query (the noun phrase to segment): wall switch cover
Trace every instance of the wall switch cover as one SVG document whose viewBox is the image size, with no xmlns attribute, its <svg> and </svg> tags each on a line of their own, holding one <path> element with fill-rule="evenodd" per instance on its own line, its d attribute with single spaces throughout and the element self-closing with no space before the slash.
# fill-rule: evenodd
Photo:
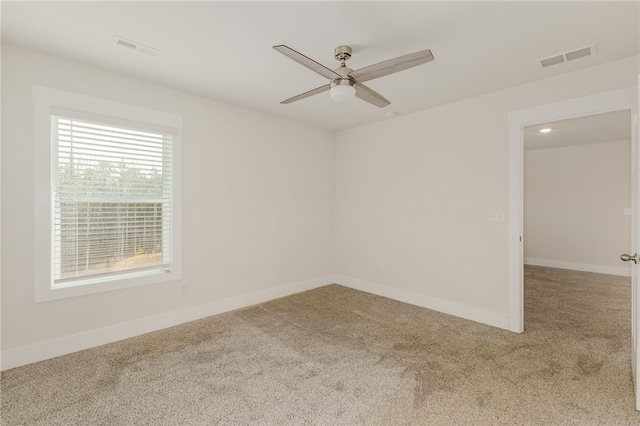
<svg viewBox="0 0 640 426">
<path fill-rule="evenodd" d="M 504 210 L 494 210 L 490 211 L 490 222 L 504 222 L 505 220 Z"/>
</svg>

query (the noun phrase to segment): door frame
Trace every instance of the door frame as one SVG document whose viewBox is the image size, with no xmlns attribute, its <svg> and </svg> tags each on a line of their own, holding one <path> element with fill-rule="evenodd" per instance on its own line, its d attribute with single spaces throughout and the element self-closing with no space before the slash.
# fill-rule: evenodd
<svg viewBox="0 0 640 426">
<path fill-rule="evenodd" d="M 509 311 L 509 330 L 521 334 L 524 330 L 524 296 L 523 255 L 523 189 L 524 127 L 531 125 L 621 110 L 631 109 L 634 90 L 633 86 L 600 93 L 513 111 L 508 114 L 509 138 L 509 172 L 508 179 L 509 183 L 508 194 L 508 263 Z"/>
</svg>

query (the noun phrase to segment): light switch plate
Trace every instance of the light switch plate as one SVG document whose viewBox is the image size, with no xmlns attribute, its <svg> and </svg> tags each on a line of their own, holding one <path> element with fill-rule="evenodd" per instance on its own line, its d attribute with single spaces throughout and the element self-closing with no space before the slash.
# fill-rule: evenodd
<svg viewBox="0 0 640 426">
<path fill-rule="evenodd" d="M 490 211 L 490 222 L 504 222 L 505 219 L 504 210 L 494 210 Z"/>
</svg>

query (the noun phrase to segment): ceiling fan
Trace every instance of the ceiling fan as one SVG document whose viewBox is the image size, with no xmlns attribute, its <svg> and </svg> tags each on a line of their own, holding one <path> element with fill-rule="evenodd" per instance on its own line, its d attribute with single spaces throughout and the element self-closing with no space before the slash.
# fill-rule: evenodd
<svg viewBox="0 0 640 426">
<path fill-rule="evenodd" d="M 381 95 L 363 84 L 367 81 L 394 73 L 432 61 L 434 57 L 429 49 L 402 56 L 365 67 L 355 71 L 345 65 L 345 62 L 351 58 L 352 48 L 345 45 L 338 46 L 334 51 L 335 58 L 340 62 L 340 66 L 334 70 L 330 69 L 285 45 L 272 46 L 276 50 L 304 66 L 329 79 L 330 83 L 285 100 L 280 104 L 288 104 L 329 90 L 332 101 L 345 102 L 356 97 L 381 108 L 391 103 Z"/>
</svg>

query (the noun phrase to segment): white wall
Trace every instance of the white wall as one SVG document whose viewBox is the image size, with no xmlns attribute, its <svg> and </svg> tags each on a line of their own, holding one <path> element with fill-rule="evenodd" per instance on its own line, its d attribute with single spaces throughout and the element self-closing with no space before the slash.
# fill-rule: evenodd
<svg viewBox="0 0 640 426">
<path fill-rule="evenodd" d="M 338 281 L 356 283 L 362 288 L 370 288 L 389 296 L 407 300 L 506 328 L 508 324 L 508 258 L 507 235 L 508 179 L 508 128 L 507 115 L 510 111 L 634 85 L 638 69 L 638 57 L 626 59 L 546 79 L 381 122 L 340 132 L 336 135 L 335 266 Z M 489 222 L 491 210 L 505 211 L 505 222 Z"/>
<path fill-rule="evenodd" d="M 333 138 L 331 133 L 308 126 L 229 106 L 141 81 L 5 45 L 2 54 L 2 350 L 14 357 L 26 355 L 15 348 L 47 349 L 38 345 L 59 339 L 58 349 L 78 343 L 73 336 L 132 322 L 130 330 L 147 331 L 154 321 L 139 323 L 141 319 L 158 317 L 165 325 L 173 321 L 165 313 L 188 311 L 187 319 L 211 311 L 194 307 L 241 295 L 254 294 L 252 298 L 239 300 L 223 306 L 239 306 L 246 300 L 256 301 L 313 286 L 332 283 Z M 153 285 L 56 301 L 35 304 L 33 295 L 34 263 L 34 158 L 32 84 L 56 88 L 183 115 L 183 278 L 189 282 L 189 295 L 179 295 L 177 282 Z M 98 344 L 102 342 L 96 333 L 84 336 Z M 115 338 L 122 337 L 126 326 L 110 334 Z M 271 290 L 292 283 L 284 292 Z"/>
<path fill-rule="evenodd" d="M 631 229 L 630 216 L 623 215 L 623 209 L 630 208 L 631 175 L 630 168 L 630 141 L 615 141 L 613 142 L 526 151 L 524 157 L 524 251 L 525 263 L 623 275 L 630 275 L 630 265 L 622 263 L 619 259 L 620 254 L 629 252 L 631 245 L 630 237 Z"/>
</svg>

